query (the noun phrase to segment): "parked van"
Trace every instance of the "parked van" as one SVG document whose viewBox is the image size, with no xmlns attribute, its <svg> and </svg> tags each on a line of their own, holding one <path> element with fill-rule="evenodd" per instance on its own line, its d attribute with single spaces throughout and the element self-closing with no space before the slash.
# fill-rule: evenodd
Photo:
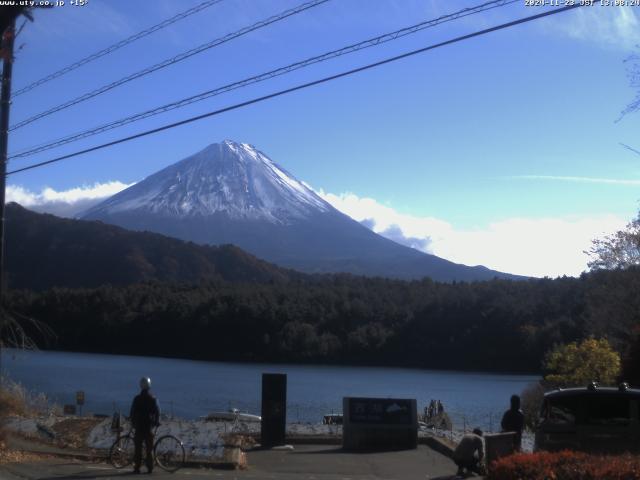
<svg viewBox="0 0 640 480">
<path fill-rule="evenodd" d="M 628 388 L 626 384 L 621 384 L 620 388 L 599 387 L 593 382 L 588 387 L 560 389 L 546 393 L 536 429 L 534 450 L 542 450 L 555 451 L 565 449 L 593 452 L 619 452 L 640 450 L 640 429 L 639 414 L 640 390 Z"/>
</svg>

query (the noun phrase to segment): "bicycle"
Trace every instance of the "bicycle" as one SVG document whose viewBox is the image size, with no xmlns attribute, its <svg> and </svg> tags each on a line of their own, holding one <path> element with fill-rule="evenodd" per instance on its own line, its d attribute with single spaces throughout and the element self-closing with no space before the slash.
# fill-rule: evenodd
<svg viewBox="0 0 640 480">
<path fill-rule="evenodd" d="M 174 472 L 181 468 L 184 464 L 186 456 L 183 444 L 178 438 L 170 434 L 166 434 L 158 438 L 154 443 L 152 451 L 153 455 L 154 463 L 167 472 Z M 133 463 L 134 445 L 134 432 L 133 427 L 129 432 L 118 437 L 112 445 L 109 454 L 109 461 L 115 468 L 120 469 L 125 467 Z M 155 428 L 154 435 L 157 431 L 157 427 Z"/>
</svg>

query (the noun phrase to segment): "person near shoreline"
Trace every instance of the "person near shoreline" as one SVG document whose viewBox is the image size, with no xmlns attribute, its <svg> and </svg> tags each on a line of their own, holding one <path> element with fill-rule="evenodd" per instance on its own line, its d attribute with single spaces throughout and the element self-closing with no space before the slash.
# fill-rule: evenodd
<svg viewBox="0 0 640 480">
<path fill-rule="evenodd" d="M 465 469 L 470 473 L 475 472 L 479 474 L 483 474 L 484 470 L 481 463 L 484 457 L 484 445 L 482 437 L 484 433 L 479 428 L 475 428 L 472 433 L 465 434 L 454 451 L 452 458 L 458 467 L 457 475 L 464 475 Z"/>
<path fill-rule="evenodd" d="M 521 451 L 522 435 L 524 424 L 524 415 L 520 407 L 521 401 L 519 396 L 514 394 L 510 399 L 510 409 L 504 413 L 501 423 L 502 432 L 515 432 L 516 435 L 514 443 L 514 447 L 515 451 Z"/>
<path fill-rule="evenodd" d="M 142 461 L 142 444 L 145 443 L 145 462 L 148 472 L 151 473 L 153 469 L 153 454 L 152 454 L 154 439 L 153 428 L 159 426 L 159 408 L 156 398 L 150 393 L 151 379 L 147 377 L 142 377 L 139 383 L 141 391 L 133 400 L 130 413 L 130 417 L 132 425 L 135 431 L 134 438 L 134 473 L 140 473 L 140 469 Z"/>
</svg>

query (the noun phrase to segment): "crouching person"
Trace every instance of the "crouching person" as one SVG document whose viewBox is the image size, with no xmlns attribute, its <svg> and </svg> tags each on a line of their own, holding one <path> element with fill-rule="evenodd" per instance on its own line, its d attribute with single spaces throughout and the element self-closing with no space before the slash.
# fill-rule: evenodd
<svg viewBox="0 0 640 480">
<path fill-rule="evenodd" d="M 469 473 L 473 473 L 484 474 L 485 469 L 482 464 L 484 456 L 484 446 L 482 437 L 483 433 L 479 428 L 475 428 L 472 433 L 465 434 L 456 448 L 453 454 L 453 459 L 458 467 L 457 475 L 465 475 L 465 470 Z"/>
</svg>

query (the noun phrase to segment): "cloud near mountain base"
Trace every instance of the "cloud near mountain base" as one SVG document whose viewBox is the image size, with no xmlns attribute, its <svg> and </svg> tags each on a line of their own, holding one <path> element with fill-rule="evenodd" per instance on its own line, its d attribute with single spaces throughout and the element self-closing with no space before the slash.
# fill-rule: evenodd
<svg viewBox="0 0 640 480">
<path fill-rule="evenodd" d="M 73 217 L 108 197 L 134 184 L 127 184 L 117 181 L 110 182 L 99 183 L 89 186 L 84 186 L 58 191 L 48 187 L 44 188 L 40 193 L 33 192 L 19 185 L 8 185 L 6 191 L 6 202 L 15 202 L 34 211 L 50 213 L 62 217 Z"/>
<path fill-rule="evenodd" d="M 590 248 L 592 240 L 614 232 L 624 227 L 629 220 L 613 215 L 604 215 L 576 218 L 510 218 L 490 223 L 485 227 L 465 230 L 456 228 L 448 222 L 432 217 L 422 217 L 403 214 L 371 198 L 361 197 L 349 192 L 337 195 L 321 191 L 317 193 L 336 208 L 379 234 L 397 242 L 449 260 L 467 265 L 483 265 L 491 269 L 515 274 L 538 277 L 577 276 L 587 268 L 588 256 L 583 252 Z"/>
<path fill-rule="evenodd" d="M 494 270 L 535 277 L 577 276 L 586 269 L 588 258 L 584 251 L 590 248 L 593 239 L 616 231 L 624 227 L 629 220 L 613 215 L 605 215 L 576 218 L 511 218 L 497 221 L 480 228 L 463 230 L 455 227 L 449 222 L 432 217 L 423 217 L 404 214 L 372 198 L 360 197 L 352 193 L 333 194 L 319 190 L 318 194 L 336 208 L 373 231 L 398 243 L 465 265 L 483 265 Z M 38 194 L 20 186 L 8 185 L 6 194 L 7 202 L 13 201 L 33 210 L 72 218 L 108 197 L 132 185 L 116 181 L 58 191 L 51 188 L 45 188 Z"/>
</svg>

